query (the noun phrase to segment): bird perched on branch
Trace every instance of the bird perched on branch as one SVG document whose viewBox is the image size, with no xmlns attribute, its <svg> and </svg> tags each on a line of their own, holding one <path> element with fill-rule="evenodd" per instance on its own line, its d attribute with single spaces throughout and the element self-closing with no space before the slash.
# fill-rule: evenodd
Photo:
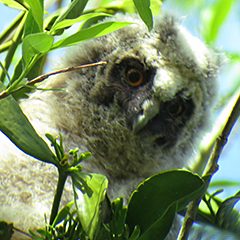
<svg viewBox="0 0 240 240">
<path fill-rule="evenodd" d="M 151 33 L 137 15 L 119 15 L 114 18 L 118 21 L 127 21 L 135 23 L 110 34 L 86 42 L 69 49 L 59 63 L 58 68 L 74 66 L 100 61 L 107 61 L 106 65 L 84 69 L 55 76 L 44 83 L 42 87 L 53 88 L 62 88 L 67 91 L 55 91 L 35 92 L 27 99 L 21 101 L 21 107 L 38 133 L 43 136 L 48 132 L 55 136 L 62 133 L 65 149 L 79 147 L 81 152 L 91 151 L 92 157 L 87 161 L 82 163 L 84 171 L 100 173 L 108 177 L 109 183 L 108 195 L 113 199 L 122 195 L 127 200 L 132 191 L 141 181 L 155 173 L 172 168 L 182 168 L 193 155 L 197 148 L 198 141 L 208 125 L 212 105 L 216 91 L 216 77 L 222 59 L 197 38 L 191 35 L 172 15 L 162 14 L 154 19 L 154 27 Z M 0 141 L 5 143 L 0 163 L 1 180 L 0 197 L 1 208 L 0 218 L 13 223 L 17 227 L 27 229 L 44 223 L 44 213 L 49 214 L 56 186 L 57 174 L 55 167 L 41 162 L 22 153 L 2 135 Z M 63 195 L 63 204 L 73 199 L 71 187 L 68 182 Z M 103 21 L 113 21 L 111 17 Z"/>
</svg>

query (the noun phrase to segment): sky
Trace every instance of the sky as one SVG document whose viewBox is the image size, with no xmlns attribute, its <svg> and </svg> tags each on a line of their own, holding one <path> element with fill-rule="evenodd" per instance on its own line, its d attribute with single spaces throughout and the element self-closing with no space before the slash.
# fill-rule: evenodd
<svg viewBox="0 0 240 240">
<path fill-rule="evenodd" d="M 213 178 L 213 180 L 218 180 L 222 179 L 240 182 L 240 126 L 239 121 L 233 131 L 233 133 L 230 137 L 228 142 L 220 158 L 219 163 L 220 167 L 218 172 Z M 221 29 L 219 37 L 215 47 L 222 51 L 226 51 L 231 52 L 240 53 L 240 1 L 237 1 L 236 5 L 232 7 L 231 12 L 226 22 Z M 183 9 L 181 6 L 176 3 L 176 0 L 167 0 L 163 6 L 164 10 L 168 9 L 175 12 L 179 16 L 185 16 L 184 18 L 183 25 L 194 35 L 201 38 L 201 35 L 199 29 L 199 20 L 196 16 L 196 12 L 189 13 L 187 9 Z M 221 75 L 220 80 L 220 93 L 226 93 L 231 85 L 228 81 L 239 81 L 240 75 L 240 68 L 237 66 L 230 68 L 227 64 L 224 69 Z M 18 13 L 20 11 L 13 9 L 11 9 L 0 3 L 0 20 L 1 18 L 0 32 L 7 26 Z M 225 198 L 236 193 L 240 189 L 240 185 L 239 187 L 232 187 L 229 189 L 225 189 L 223 193 L 219 196 Z M 3 54 L 0 54 L 0 60 L 3 61 Z M 240 208 L 240 204 L 238 204 L 239 209 Z"/>
</svg>

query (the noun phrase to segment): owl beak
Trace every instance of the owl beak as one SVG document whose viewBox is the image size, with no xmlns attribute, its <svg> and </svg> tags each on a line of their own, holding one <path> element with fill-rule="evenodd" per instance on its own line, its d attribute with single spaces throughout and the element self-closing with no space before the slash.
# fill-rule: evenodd
<svg viewBox="0 0 240 240">
<path fill-rule="evenodd" d="M 133 120 L 133 132 L 136 133 L 138 132 L 146 126 L 149 121 L 159 113 L 160 109 L 160 104 L 158 100 L 157 99 L 149 100 L 148 99 L 143 102 L 141 110 L 136 114 Z"/>
</svg>

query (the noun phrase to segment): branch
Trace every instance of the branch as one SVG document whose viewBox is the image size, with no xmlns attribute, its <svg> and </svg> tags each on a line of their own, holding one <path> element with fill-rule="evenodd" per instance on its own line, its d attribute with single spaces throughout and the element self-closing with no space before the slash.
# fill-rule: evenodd
<svg viewBox="0 0 240 240">
<path fill-rule="evenodd" d="M 22 89 L 27 87 L 28 86 L 32 86 L 35 84 L 43 81 L 49 77 L 53 75 L 54 75 L 67 72 L 78 70 L 84 68 L 97 66 L 102 65 L 104 65 L 108 63 L 105 61 L 101 61 L 99 62 L 82 65 L 75 67 L 70 67 L 66 68 L 51 72 L 51 73 L 46 74 L 39 76 L 38 77 L 33 79 L 26 84 L 26 85 L 19 88 L 10 92 L 7 91 L 7 89 L 1 92 L 0 95 L 0 99 L 4 98 L 15 92 L 16 92 Z"/>
<path fill-rule="evenodd" d="M 209 185 L 212 176 L 218 169 L 218 161 L 220 154 L 222 151 L 226 143 L 227 143 L 228 137 L 232 129 L 240 114 L 240 95 L 238 95 L 238 97 L 230 115 L 223 130 L 221 134 L 217 139 L 215 144 L 211 155 L 208 161 L 207 166 L 204 172 L 202 177 L 206 177 L 205 176 L 210 174 L 211 176 L 205 186 L 205 188 L 201 195 L 195 200 L 189 204 L 188 209 L 185 216 L 182 227 L 178 236 L 178 240 L 185 240 L 187 239 L 198 209 L 199 204 L 203 196 Z"/>
</svg>

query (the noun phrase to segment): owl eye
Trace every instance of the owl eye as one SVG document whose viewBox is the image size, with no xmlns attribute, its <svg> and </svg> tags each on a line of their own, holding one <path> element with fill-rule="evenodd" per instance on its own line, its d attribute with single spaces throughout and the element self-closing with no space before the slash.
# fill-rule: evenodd
<svg viewBox="0 0 240 240">
<path fill-rule="evenodd" d="M 139 86 L 143 81 L 143 73 L 139 70 L 136 68 L 131 68 L 126 71 L 126 79 L 128 83 L 132 86 Z"/>
<path fill-rule="evenodd" d="M 170 116 L 172 117 L 176 117 L 180 115 L 184 111 L 184 107 L 182 102 L 174 101 L 172 102 L 170 102 L 167 106 L 167 110 Z"/>
</svg>

